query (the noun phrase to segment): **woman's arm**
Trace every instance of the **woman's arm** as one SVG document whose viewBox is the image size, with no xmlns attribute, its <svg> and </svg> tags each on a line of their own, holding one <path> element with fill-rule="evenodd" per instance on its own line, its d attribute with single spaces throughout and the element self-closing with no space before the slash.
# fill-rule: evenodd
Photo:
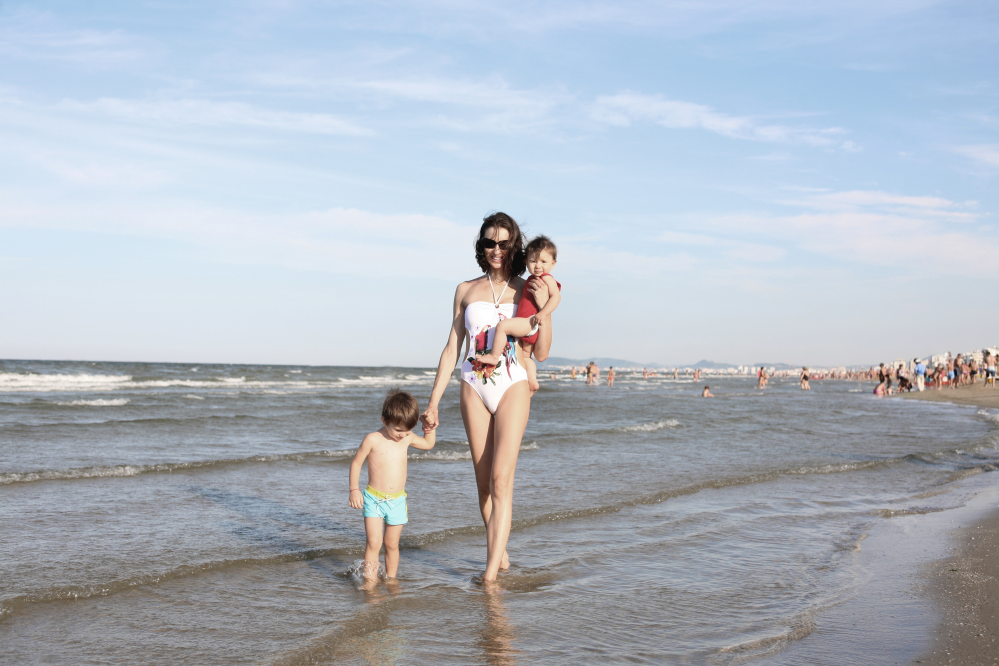
<svg viewBox="0 0 999 666">
<path fill-rule="evenodd" d="M 465 335 L 464 313 L 462 305 L 463 298 L 468 288 L 468 283 L 462 283 L 457 287 L 454 300 L 452 324 L 447 343 L 441 355 L 432 392 L 427 409 L 421 416 L 421 420 L 428 430 L 432 430 L 439 425 L 438 414 L 438 405 L 450 380 L 455 367 L 460 345 Z"/>
</svg>

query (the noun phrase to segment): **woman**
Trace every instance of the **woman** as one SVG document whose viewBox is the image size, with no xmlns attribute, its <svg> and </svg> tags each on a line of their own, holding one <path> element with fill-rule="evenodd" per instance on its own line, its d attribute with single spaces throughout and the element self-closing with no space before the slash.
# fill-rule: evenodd
<svg viewBox="0 0 999 666">
<path fill-rule="evenodd" d="M 487 530 L 487 559 L 483 581 L 495 580 L 499 570 L 510 566 L 506 550 L 512 521 L 512 495 L 516 463 L 529 415 L 531 397 L 519 345 L 509 343 L 498 366 L 483 365 L 475 357 L 491 350 L 495 326 L 501 319 L 514 316 L 526 282 L 520 276 L 526 268 L 521 231 L 514 219 L 502 212 L 484 218 L 475 246 L 475 256 L 484 276 L 459 284 L 455 293 L 452 322 L 447 343 L 442 353 L 429 405 L 421 419 L 429 429 L 439 426 L 438 406 L 452 374 L 461 343 L 467 344 L 461 369 L 460 408 L 471 451 L 481 513 Z M 542 323 L 534 354 L 540 362 L 548 357 L 551 341 L 551 318 Z M 548 290 L 542 281 L 533 281 L 531 290 L 539 309 L 548 301 Z"/>
<path fill-rule="evenodd" d="M 810 379 L 807 367 L 803 367 L 803 369 L 800 375 L 800 386 L 801 390 L 810 390 L 809 379 Z"/>
</svg>

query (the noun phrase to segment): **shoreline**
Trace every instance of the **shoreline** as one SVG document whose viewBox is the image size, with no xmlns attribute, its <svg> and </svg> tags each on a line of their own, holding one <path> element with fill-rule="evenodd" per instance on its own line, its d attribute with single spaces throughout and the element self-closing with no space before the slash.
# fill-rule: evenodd
<svg viewBox="0 0 999 666">
<path fill-rule="evenodd" d="M 954 404 L 984 408 L 999 409 L 999 387 L 987 386 L 982 382 L 974 385 L 959 387 L 954 389 L 947 387 L 940 390 L 929 388 L 922 392 L 914 391 L 901 394 L 902 399 L 907 399 L 934 402 L 948 402 Z"/>
<path fill-rule="evenodd" d="M 999 664 L 999 561 L 995 556 L 999 543 L 999 510 L 994 489 L 990 496 L 991 505 L 987 513 L 958 518 L 963 524 L 954 528 L 957 544 L 952 547 L 953 555 L 927 565 L 925 574 L 930 580 L 926 594 L 941 614 L 941 619 L 934 633 L 932 646 L 912 663 L 931 666 Z"/>
</svg>

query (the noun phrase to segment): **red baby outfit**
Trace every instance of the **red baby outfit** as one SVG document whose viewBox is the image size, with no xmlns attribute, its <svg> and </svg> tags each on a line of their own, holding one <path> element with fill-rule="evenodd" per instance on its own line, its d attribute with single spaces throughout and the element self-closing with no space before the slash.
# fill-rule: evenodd
<svg viewBox="0 0 999 666">
<path fill-rule="evenodd" d="M 547 272 L 541 276 L 532 276 L 526 281 L 521 300 L 518 305 L 516 316 L 518 317 L 529 318 L 538 313 L 539 309 L 534 299 L 533 294 L 528 288 L 533 280 L 539 280 L 545 276 L 550 276 Z M 525 344 L 536 344 L 538 338 L 539 332 L 535 332 L 533 335 L 521 338 L 521 342 Z M 561 284 L 556 280 L 560 292 L 561 290 Z"/>
</svg>

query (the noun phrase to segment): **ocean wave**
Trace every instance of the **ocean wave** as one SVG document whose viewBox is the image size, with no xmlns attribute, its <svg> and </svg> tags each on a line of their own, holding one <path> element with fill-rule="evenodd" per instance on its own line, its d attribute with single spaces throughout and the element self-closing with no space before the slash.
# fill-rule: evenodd
<svg viewBox="0 0 999 666">
<path fill-rule="evenodd" d="M 123 406 L 131 402 L 130 399 L 95 399 L 93 400 L 76 400 L 69 402 L 57 402 L 53 404 L 63 406 Z"/>
<path fill-rule="evenodd" d="M 471 452 L 468 450 L 432 450 L 412 453 L 408 455 L 409 460 L 429 460 L 448 461 L 471 460 Z M 530 441 L 521 445 L 520 451 L 534 451 L 540 448 L 536 441 Z M 465 442 L 466 447 L 469 443 Z"/>
<path fill-rule="evenodd" d="M 195 470 L 220 466 L 281 461 L 306 461 L 316 459 L 325 459 L 338 460 L 350 458 L 355 454 L 354 450 L 333 451 L 325 451 L 250 456 L 242 458 L 194 461 L 173 463 L 103 465 L 59 470 L 42 470 L 31 472 L 22 472 L 0 473 L 0 486 L 18 483 L 26 483 L 39 481 L 134 477 L 139 475 L 153 473 L 171 473 L 175 471 Z"/>
<path fill-rule="evenodd" d="M 268 389 L 305 390 L 325 389 L 341 386 L 336 381 L 302 380 L 298 379 L 277 381 L 263 380 L 248 380 L 244 377 L 220 377 L 200 379 L 185 379 L 175 378 L 136 380 L 132 375 L 101 375 L 79 374 L 75 375 L 0 373 L 0 392 L 102 392 L 106 391 L 180 387 L 230 390 L 237 389 Z"/>
<path fill-rule="evenodd" d="M 162 583 L 170 580 L 233 568 L 248 566 L 267 566 L 299 561 L 308 561 L 325 557 L 340 559 L 356 554 L 358 547 L 345 548 L 319 548 L 295 550 L 280 554 L 208 561 L 196 564 L 182 565 L 175 568 L 156 573 L 139 574 L 131 577 L 87 584 L 59 586 L 31 593 L 17 595 L 3 600 L 0 604 L 0 620 L 4 620 L 21 607 L 36 603 L 104 597 L 134 588 Z"/>
<path fill-rule="evenodd" d="M 391 376 L 360 376 L 356 378 L 351 378 L 341 377 L 337 380 L 341 385 L 371 387 L 376 388 L 394 386 L 406 383 L 427 383 L 433 378 L 426 374 L 422 375 L 407 375 L 403 377 Z"/>
<path fill-rule="evenodd" d="M 106 391 L 121 387 L 132 381 L 132 376 L 126 375 L 103 375 L 81 374 L 74 375 L 52 374 L 10 373 L 0 373 L 0 392 L 19 392 Z"/>
<path fill-rule="evenodd" d="M 148 474 L 207 469 L 212 467 L 285 461 L 302 462 L 317 460 L 345 461 L 353 458 L 357 451 L 351 450 L 331 450 L 265 455 L 257 455 L 238 458 L 166 463 L 100 465 L 66 469 L 0 473 L 0 486 L 41 481 L 60 481 L 102 478 L 127 478 Z M 470 450 L 442 450 L 410 453 L 409 460 L 435 460 L 450 461 L 471 459 Z M 521 445 L 521 451 L 534 451 L 540 448 L 534 440 Z"/>
<path fill-rule="evenodd" d="M 680 422 L 675 419 L 668 419 L 666 420 L 619 428 L 620 431 L 629 432 L 634 432 L 638 431 L 645 432 L 652 432 L 667 428 L 675 428 L 680 426 Z"/>
</svg>

